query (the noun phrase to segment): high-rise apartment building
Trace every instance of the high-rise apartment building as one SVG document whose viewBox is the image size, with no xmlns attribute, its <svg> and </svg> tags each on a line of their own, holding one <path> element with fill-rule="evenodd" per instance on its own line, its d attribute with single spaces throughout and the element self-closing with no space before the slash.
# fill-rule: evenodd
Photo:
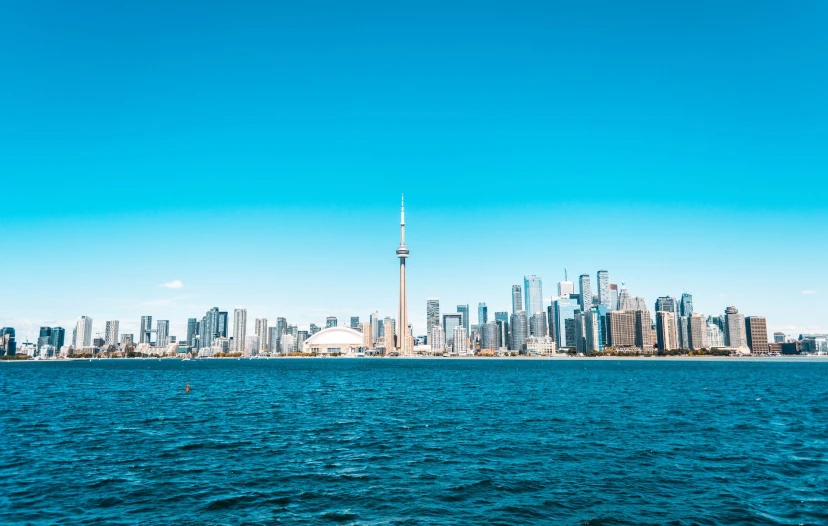
<svg viewBox="0 0 828 526">
<path fill-rule="evenodd" d="M 479 303 L 478 308 L 478 325 L 482 333 L 482 326 L 488 322 L 488 312 L 486 303 Z"/>
<path fill-rule="evenodd" d="M 636 347 L 636 315 L 634 311 L 623 311 L 615 310 L 607 313 L 607 333 L 608 345 L 616 349 Z"/>
<path fill-rule="evenodd" d="M 709 318 L 706 328 L 707 332 L 707 345 L 711 348 L 724 347 L 724 340 L 723 333 L 720 328 L 718 324 L 711 322 Z"/>
<path fill-rule="evenodd" d="M 223 337 L 221 330 L 222 317 L 218 307 L 214 307 L 206 312 L 198 326 L 197 345 L 193 347 L 202 348 L 208 348 L 212 347 L 213 341 L 217 338 Z"/>
<path fill-rule="evenodd" d="M 676 313 L 669 311 L 658 311 L 656 314 L 656 321 L 657 343 L 659 351 L 670 350 L 674 350 L 679 348 L 678 336 L 676 320 Z"/>
<path fill-rule="evenodd" d="M 378 311 L 374 311 L 371 315 L 369 320 L 371 324 L 372 328 L 372 339 L 374 344 L 378 342 L 380 336 L 380 332 L 382 325 L 382 321 L 379 316 Z M 313 334 L 313 332 L 310 333 Z"/>
<path fill-rule="evenodd" d="M 739 313 L 737 308 L 731 306 L 726 308 L 725 315 L 725 329 L 724 333 L 725 345 L 732 348 L 741 349 L 749 349 L 747 340 L 745 319 L 744 315 Z"/>
<path fill-rule="evenodd" d="M 81 316 L 78 320 L 75 328 L 76 332 L 75 345 L 74 343 L 75 348 L 84 348 L 92 346 L 92 339 L 93 335 L 92 330 L 92 325 L 93 321 L 92 318 L 85 316 Z"/>
<path fill-rule="evenodd" d="M 512 285 L 512 314 L 524 309 L 522 295 L 522 290 L 521 285 Z"/>
<path fill-rule="evenodd" d="M 602 319 L 597 308 L 591 308 L 590 310 L 582 314 L 582 318 L 584 326 L 585 340 L 585 350 L 587 353 L 593 351 L 603 351 L 603 346 L 601 321 Z"/>
<path fill-rule="evenodd" d="M 486 322 L 479 327 L 481 337 L 480 340 L 482 350 L 494 351 L 498 348 L 497 337 L 497 332 L 498 328 L 496 322 L 492 321 L 493 322 Z"/>
<path fill-rule="evenodd" d="M 188 318 L 187 325 L 187 345 L 193 348 L 197 347 L 196 337 L 198 334 L 198 322 L 197 318 Z"/>
<path fill-rule="evenodd" d="M 652 321 L 648 310 L 635 310 L 636 322 L 636 347 L 640 347 L 644 353 L 653 353 Z"/>
<path fill-rule="evenodd" d="M 539 312 L 544 312 L 542 294 L 542 283 L 541 278 L 535 275 L 524 276 L 525 306 L 526 315 L 529 316 Z"/>
<path fill-rule="evenodd" d="M 466 329 L 467 334 L 470 334 L 470 319 L 469 315 L 470 309 L 468 303 L 463 305 L 457 305 L 457 311 L 462 317 L 462 321 L 461 325 Z M 449 332 L 446 332 L 446 337 L 448 338 L 452 337 Z"/>
<path fill-rule="evenodd" d="M 258 351 L 262 353 L 266 352 L 268 348 L 268 319 L 261 317 L 255 319 L 254 333 L 258 338 Z"/>
<path fill-rule="evenodd" d="M 706 317 L 699 313 L 692 313 L 692 302 L 690 305 L 690 310 L 691 314 L 687 315 L 689 342 L 688 348 L 695 350 L 703 349 L 708 347 L 707 336 L 707 324 Z"/>
<path fill-rule="evenodd" d="M 134 345 L 134 335 L 130 333 L 123 333 L 120 338 L 120 345 L 122 350 L 125 350 L 126 348 Z"/>
<path fill-rule="evenodd" d="M 769 347 L 766 320 L 764 316 L 749 316 L 745 318 L 746 322 L 746 330 L 747 342 L 752 354 L 763 355 L 769 353 Z"/>
<path fill-rule="evenodd" d="M 329 328 L 337 327 L 337 318 L 333 316 L 328 316 L 326 319 L 326 329 Z"/>
<path fill-rule="evenodd" d="M 169 320 L 157 320 L 156 325 L 156 347 L 166 347 L 170 342 L 169 328 L 170 324 Z"/>
<path fill-rule="evenodd" d="M 105 346 L 117 346 L 119 341 L 119 321 L 117 320 L 106 321 L 105 330 Z"/>
<path fill-rule="evenodd" d="M 510 322 L 510 338 L 509 349 L 512 351 L 521 352 L 522 350 L 524 341 L 529 337 L 529 319 L 525 310 L 520 310 L 513 314 L 512 314 Z"/>
<path fill-rule="evenodd" d="M 582 274 L 579 278 L 579 286 L 580 308 L 583 312 L 591 308 L 593 303 L 593 294 L 591 286 L 591 277 L 587 274 Z"/>
<path fill-rule="evenodd" d="M 680 301 L 680 316 L 691 316 L 693 313 L 693 302 L 692 295 L 686 292 L 682 294 Z"/>
<path fill-rule="evenodd" d="M 279 353 L 279 347 L 280 335 L 278 326 L 268 326 L 268 344 L 267 349 L 269 353 L 274 355 Z"/>
<path fill-rule="evenodd" d="M 432 330 L 428 334 L 429 344 L 433 353 L 438 354 L 442 354 L 446 349 L 446 337 L 442 327 L 439 324 L 432 326 Z"/>
<path fill-rule="evenodd" d="M 427 301 L 427 319 L 426 317 L 427 325 L 427 333 L 430 338 L 433 328 L 440 325 L 440 306 L 438 298 L 429 298 Z"/>
<path fill-rule="evenodd" d="M 65 344 L 65 329 L 61 327 L 53 327 L 51 333 L 50 340 L 50 344 L 55 350 L 55 354 L 59 353 L 61 349 Z"/>
<path fill-rule="evenodd" d="M 395 321 L 389 317 L 385 317 L 383 323 L 383 339 L 384 351 L 386 355 L 396 351 L 395 325 Z"/>
<path fill-rule="evenodd" d="M 141 317 L 141 320 L 139 334 L 139 343 L 151 343 L 152 323 L 152 316 L 147 315 Z"/>
<path fill-rule="evenodd" d="M 472 354 L 469 345 L 469 338 L 465 327 L 460 326 L 456 326 L 453 330 L 451 341 L 452 352 L 459 356 L 466 356 Z"/>
<path fill-rule="evenodd" d="M 247 312 L 245 308 L 239 307 L 234 310 L 233 337 L 232 352 L 240 353 L 244 353 L 247 334 L 246 332 Z"/>
<path fill-rule="evenodd" d="M 529 335 L 531 336 L 540 337 L 547 336 L 547 324 L 546 313 L 541 312 L 531 315 L 529 321 Z"/>
<path fill-rule="evenodd" d="M 608 271 L 604 270 L 597 271 L 598 300 L 599 304 L 603 305 L 609 309 L 613 309 L 610 288 L 610 279 Z"/>
</svg>

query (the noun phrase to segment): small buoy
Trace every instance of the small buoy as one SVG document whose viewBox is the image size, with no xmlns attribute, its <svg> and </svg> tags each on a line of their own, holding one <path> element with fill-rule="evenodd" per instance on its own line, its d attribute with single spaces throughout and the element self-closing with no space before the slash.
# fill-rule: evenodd
<svg viewBox="0 0 828 526">
<path fill-rule="evenodd" d="M 187 382 L 185 390 L 185 393 L 189 393 L 190 391 L 190 386 L 189 382 Z"/>
</svg>

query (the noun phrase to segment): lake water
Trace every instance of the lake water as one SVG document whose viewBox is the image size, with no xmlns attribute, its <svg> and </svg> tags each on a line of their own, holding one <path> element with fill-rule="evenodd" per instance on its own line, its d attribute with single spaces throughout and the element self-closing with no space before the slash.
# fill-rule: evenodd
<svg viewBox="0 0 828 526">
<path fill-rule="evenodd" d="M 0 523 L 331 523 L 416 524 L 420 523 L 579 524 L 828 524 L 828 363 L 607 360 L 522 360 L 282 359 L 241 361 L 103 360 L 97 362 L 0 363 Z"/>
</svg>

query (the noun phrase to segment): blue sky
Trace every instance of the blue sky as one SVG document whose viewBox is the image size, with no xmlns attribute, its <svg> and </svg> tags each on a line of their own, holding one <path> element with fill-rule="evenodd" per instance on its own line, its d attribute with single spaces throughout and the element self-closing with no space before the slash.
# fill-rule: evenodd
<svg viewBox="0 0 828 526">
<path fill-rule="evenodd" d="M 43 323 L 71 326 L 80 314 L 92 316 L 99 331 L 107 319 L 120 319 L 123 332 L 135 331 L 142 313 L 169 320 L 180 337 L 187 318 L 213 307 L 247 306 L 249 318 L 284 316 L 301 325 L 336 317 L 396 312 L 399 196 L 406 193 L 410 313 L 417 333 L 424 329 L 426 297 L 439 297 L 446 313 L 459 303 L 487 302 L 490 312 L 510 308 L 510 287 L 532 273 L 542 276 L 547 299 L 567 266 L 571 276 L 602 269 L 652 305 L 658 295 L 693 293 L 697 310 L 710 315 L 732 304 L 748 315 L 766 315 L 771 330 L 828 331 L 825 309 L 828 145 L 828 3 L 804 1 L 789 5 L 777 2 L 459 2 L 151 2 L 117 5 L 107 2 L 10 2 L 0 9 L 0 177 L 4 191 L 1 325 L 15 325 L 23 337 Z M 180 279 L 181 289 L 158 285 Z"/>
</svg>

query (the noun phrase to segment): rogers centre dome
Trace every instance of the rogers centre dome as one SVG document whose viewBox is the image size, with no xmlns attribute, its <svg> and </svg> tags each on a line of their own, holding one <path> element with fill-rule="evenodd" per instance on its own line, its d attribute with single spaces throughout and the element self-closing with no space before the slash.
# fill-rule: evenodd
<svg viewBox="0 0 828 526">
<path fill-rule="evenodd" d="M 305 352 L 321 354 L 352 354 L 357 352 L 363 348 L 363 334 L 356 330 L 344 327 L 332 327 L 320 331 L 309 338 L 304 343 L 304 348 Z"/>
</svg>

